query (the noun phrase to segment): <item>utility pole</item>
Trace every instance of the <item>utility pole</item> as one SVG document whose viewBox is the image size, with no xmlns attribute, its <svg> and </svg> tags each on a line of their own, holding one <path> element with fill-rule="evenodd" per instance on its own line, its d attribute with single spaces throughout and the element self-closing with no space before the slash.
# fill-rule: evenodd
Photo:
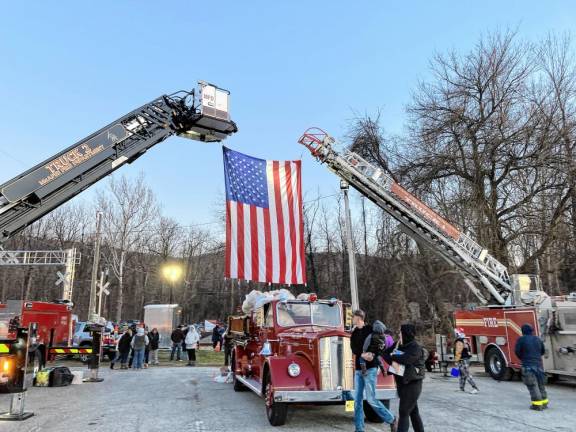
<svg viewBox="0 0 576 432">
<path fill-rule="evenodd" d="M 100 276 L 99 288 L 98 295 L 98 307 L 97 312 L 98 316 L 101 316 L 103 297 L 104 293 L 107 297 L 110 293 L 107 288 L 111 284 L 108 282 L 104 283 L 105 279 L 107 279 L 108 273 L 108 269 L 107 267 L 105 271 L 101 271 Z"/>
<path fill-rule="evenodd" d="M 345 180 L 340 180 L 340 188 L 343 193 L 345 208 L 345 213 L 344 217 L 346 236 L 346 241 L 348 253 L 349 270 L 351 295 L 352 309 L 355 310 L 359 309 L 359 305 L 357 281 L 355 257 L 352 233 L 352 224 L 348 193 L 349 189 L 349 183 Z"/>
<path fill-rule="evenodd" d="M 101 232 L 101 226 L 102 212 L 98 211 L 96 214 L 96 231 L 95 246 L 93 264 L 92 272 L 91 276 L 90 297 L 88 313 L 87 319 L 89 322 L 96 313 L 97 282 L 99 264 L 100 256 Z"/>
</svg>

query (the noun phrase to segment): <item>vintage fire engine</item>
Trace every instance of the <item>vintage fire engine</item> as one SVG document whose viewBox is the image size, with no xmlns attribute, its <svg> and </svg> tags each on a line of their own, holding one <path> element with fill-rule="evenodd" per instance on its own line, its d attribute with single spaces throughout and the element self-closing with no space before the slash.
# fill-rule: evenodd
<svg viewBox="0 0 576 432">
<path fill-rule="evenodd" d="M 299 143 L 307 147 L 315 158 L 398 221 L 402 230 L 420 245 L 436 253 L 457 270 L 462 276 L 467 286 L 477 297 L 483 306 L 469 311 L 456 311 L 455 316 L 455 327 L 462 327 L 470 339 L 477 360 L 484 363 L 488 372 L 496 379 L 510 378 L 513 370 L 519 368 L 519 361 L 514 354 L 514 345 L 521 332 L 520 327 L 526 323 L 531 324 L 539 336 L 543 338 L 547 349 L 544 363 L 547 373 L 553 376 L 576 376 L 576 295 L 552 298 L 541 289 L 538 277 L 526 275 L 509 275 L 507 268 L 468 235 L 464 233 L 402 187 L 392 177 L 357 154 L 349 150 L 339 153 L 333 147 L 336 140 L 320 129 L 313 128 L 306 131 L 299 139 Z M 437 336 L 437 348 L 441 363 L 453 361 L 446 337 Z"/>
<path fill-rule="evenodd" d="M 277 426 L 285 423 L 289 404 L 309 403 L 342 404 L 351 399 L 353 387 L 354 362 L 350 344 L 350 333 L 346 331 L 351 326 L 351 309 L 338 300 L 319 300 L 312 293 L 307 299 L 281 300 L 274 299 L 246 315 L 229 317 L 229 330 L 233 338 L 232 366 L 234 391 L 249 389 L 265 399 L 266 412 L 270 425 Z M 387 400 L 397 397 L 393 377 L 379 374 L 376 393 L 378 399 Z M 378 417 L 369 409 L 364 409 L 368 420 L 378 421 Z"/>
</svg>

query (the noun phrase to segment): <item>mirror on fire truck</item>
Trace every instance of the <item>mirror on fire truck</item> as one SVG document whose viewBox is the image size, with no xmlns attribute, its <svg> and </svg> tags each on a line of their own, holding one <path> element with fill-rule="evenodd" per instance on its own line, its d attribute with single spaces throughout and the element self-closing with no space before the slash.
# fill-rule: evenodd
<svg viewBox="0 0 576 432">
<path fill-rule="evenodd" d="M 353 325 L 353 319 L 352 321 L 353 315 L 352 306 L 349 304 L 343 304 L 345 322 L 344 320 L 345 330 L 348 331 L 352 331 Z"/>
</svg>

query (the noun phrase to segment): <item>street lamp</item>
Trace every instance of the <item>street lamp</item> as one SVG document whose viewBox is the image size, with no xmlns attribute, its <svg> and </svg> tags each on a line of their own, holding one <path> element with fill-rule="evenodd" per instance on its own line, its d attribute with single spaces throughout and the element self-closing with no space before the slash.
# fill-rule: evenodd
<svg viewBox="0 0 576 432">
<path fill-rule="evenodd" d="M 171 286 L 169 304 L 173 304 L 174 286 L 177 281 L 181 278 L 183 271 L 181 266 L 177 264 L 167 264 L 163 266 L 162 271 L 163 277 L 170 282 Z"/>
</svg>

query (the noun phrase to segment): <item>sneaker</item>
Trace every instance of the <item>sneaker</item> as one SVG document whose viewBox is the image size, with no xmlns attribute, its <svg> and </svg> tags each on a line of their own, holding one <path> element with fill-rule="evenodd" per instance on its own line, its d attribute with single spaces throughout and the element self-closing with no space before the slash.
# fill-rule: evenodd
<svg viewBox="0 0 576 432">
<path fill-rule="evenodd" d="M 530 408 L 530 410 L 539 411 L 543 411 L 543 407 L 541 406 L 535 405 L 531 405 Z"/>
<path fill-rule="evenodd" d="M 480 391 L 479 390 L 475 388 L 471 390 L 470 393 L 471 394 L 476 394 Z"/>
</svg>

